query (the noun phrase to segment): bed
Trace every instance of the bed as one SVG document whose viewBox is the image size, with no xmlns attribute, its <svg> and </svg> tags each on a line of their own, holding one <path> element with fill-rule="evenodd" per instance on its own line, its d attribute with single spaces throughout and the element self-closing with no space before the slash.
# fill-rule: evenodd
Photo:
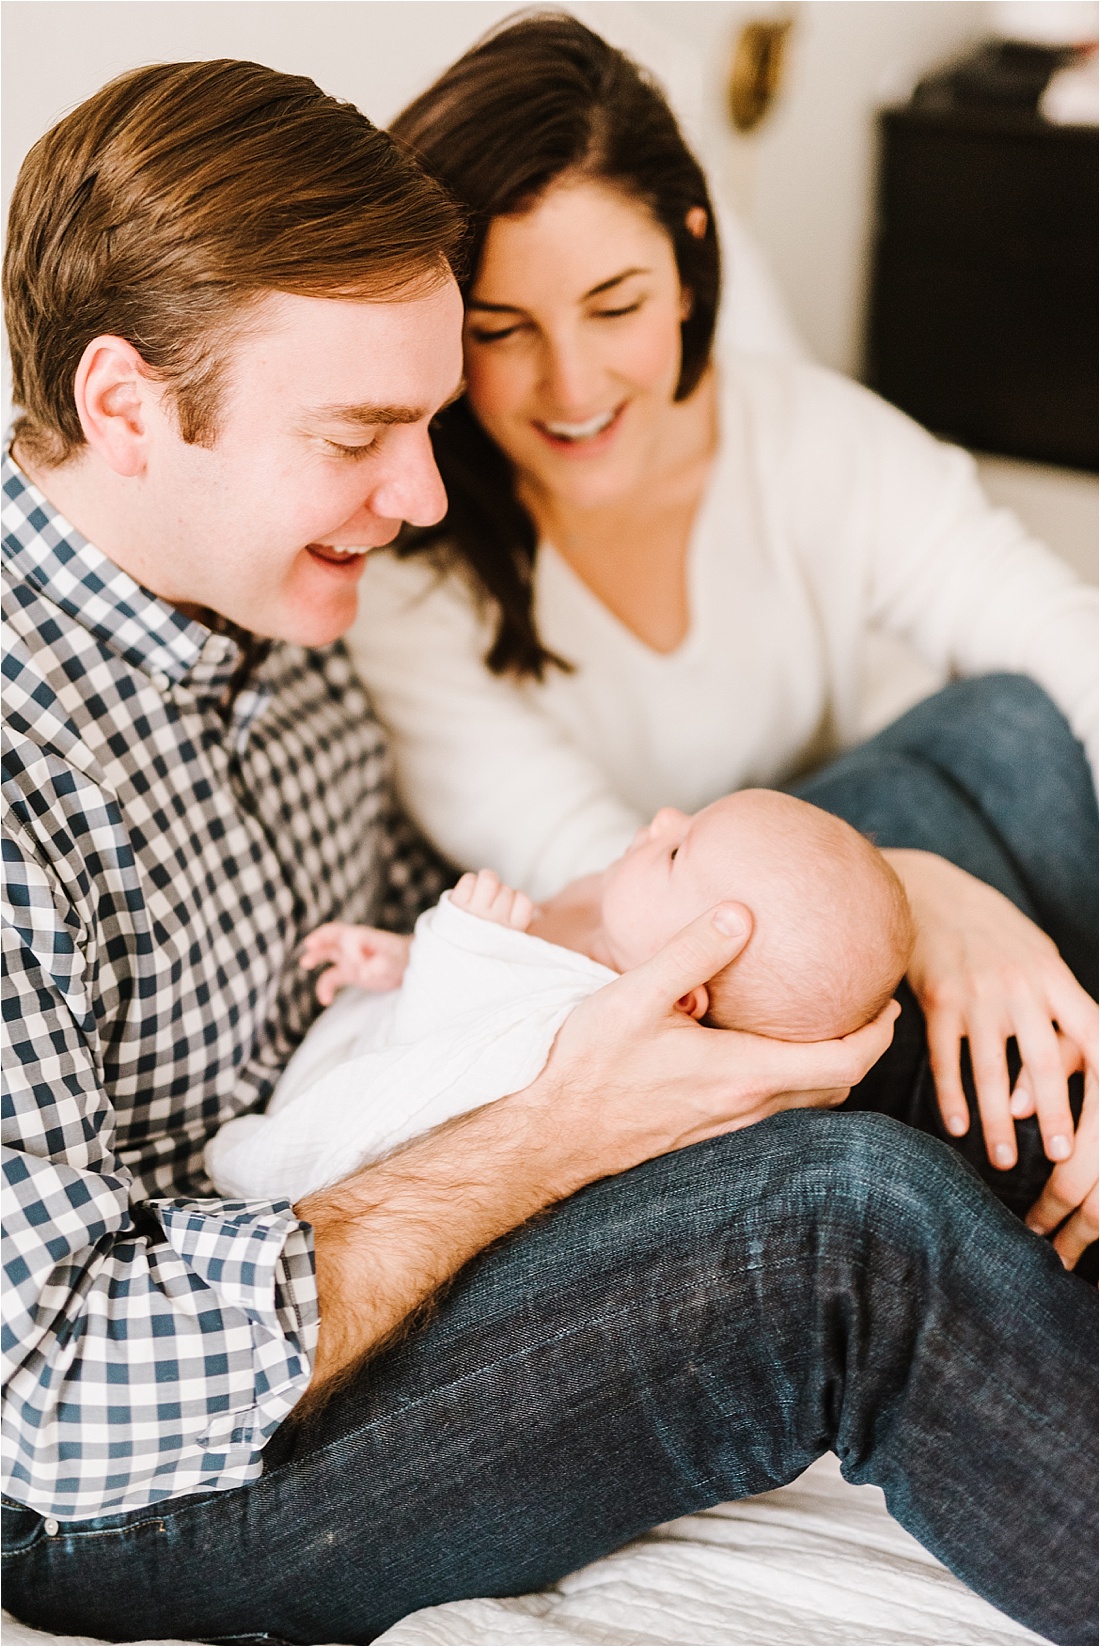
<svg viewBox="0 0 1100 1647">
<path fill-rule="evenodd" d="M 970 1592 L 892 1520 L 877 1487 L 851 1487 L 841 1479 L 838 1462 L 830 1454 L 785 1488 L 667 1524 L 541 1593 L 500 1600 L 475 1598 L 426 1609 L 399 1622 L 377 1640 L 398 1647 L 474 1644 L 478 1647 L 608 1647 L 612 1644 L 745 1647 L 887 1644 L 1012 1644 L 1042 1641 Z M 2 1640 L 11 1647 L 90 1647 L 94 1637 L 50 1637 L 5 1617 Z"/>
</svg>

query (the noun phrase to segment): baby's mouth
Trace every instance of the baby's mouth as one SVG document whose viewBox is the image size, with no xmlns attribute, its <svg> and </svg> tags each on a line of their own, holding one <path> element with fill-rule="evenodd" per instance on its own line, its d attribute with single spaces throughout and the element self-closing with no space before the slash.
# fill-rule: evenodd
<svg viewBox="0 0 1100 1647">
<path fill-rule="evenodd" d="M 551 443 L 563 446 L 573 447 L 594 441 L 609 431 L 617 422 L 624 408 L 624 403 L 581 422 L 571 422 L 563 420 L 548 420 L 536 422 L 536 427 Z"/>
</svg>

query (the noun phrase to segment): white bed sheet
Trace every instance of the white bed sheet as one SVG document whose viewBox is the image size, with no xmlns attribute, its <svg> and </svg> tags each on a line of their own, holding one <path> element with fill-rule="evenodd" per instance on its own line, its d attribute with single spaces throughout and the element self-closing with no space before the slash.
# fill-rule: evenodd
<svg viewBox="0 0 1100 1647">
<path fill-rule="evenodd" d="M 1040 1642 L 1042 1638 L 1021 1627 L 969 1592 L 890 1517 L 879 1489 L 845 1484 L 836 1459 L 829 1455 L 785 1489 L 674 1521 L 540 1593 L 505 1600 L 475 1599 L 428 1608 L 406 1618 L 377 1639 L 391 1647 L 496 1647 L 603 1647 L 666 1644 L 670 1647 L 787 1647 L 881 1647 L 907 1643 L 946 1647 Z M 93 1637 L 54 1638 L 5 1617 L 2 1640 L 11 1647 L 91 1647 Z"/>
</svg>

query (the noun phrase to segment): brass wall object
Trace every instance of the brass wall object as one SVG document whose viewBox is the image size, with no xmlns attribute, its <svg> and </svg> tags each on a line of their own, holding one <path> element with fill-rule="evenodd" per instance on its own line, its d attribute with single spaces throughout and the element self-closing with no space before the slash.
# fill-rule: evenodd
<svg viewBox="0 0 1100 1647">
<path fill-rule="evenodd" d="M 787 39 L 793 19 L 788 18 L 751 21 L 742 28 L 735 44 L 728 85 L 728 109 L 733 124 L 738 131 L 748 134 L 758 126 L 773 103 L 780 81 Z"/>
</svg>

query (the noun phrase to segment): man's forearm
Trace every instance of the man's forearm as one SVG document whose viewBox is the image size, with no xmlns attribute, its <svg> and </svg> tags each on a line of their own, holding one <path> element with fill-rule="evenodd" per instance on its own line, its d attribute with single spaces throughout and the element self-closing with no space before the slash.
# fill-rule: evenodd
<svg viewBox="0 0 1100 1647">
<path fill-rule="evenodd" d="M 568 1165 L 569 1150 L 545 1123 L 549 1084 L 545 1077 L 526 1092 L 487 1106 L 444 1124 L 341 1183 L 305 1197 L 294 1210 L 313 1226 L 321 1325 L 311 1384 L 295 1411 L 299 1418 L 318 1406 L 480 1250 L 579 1186 L 585 1175 Z"/>
</svg>

